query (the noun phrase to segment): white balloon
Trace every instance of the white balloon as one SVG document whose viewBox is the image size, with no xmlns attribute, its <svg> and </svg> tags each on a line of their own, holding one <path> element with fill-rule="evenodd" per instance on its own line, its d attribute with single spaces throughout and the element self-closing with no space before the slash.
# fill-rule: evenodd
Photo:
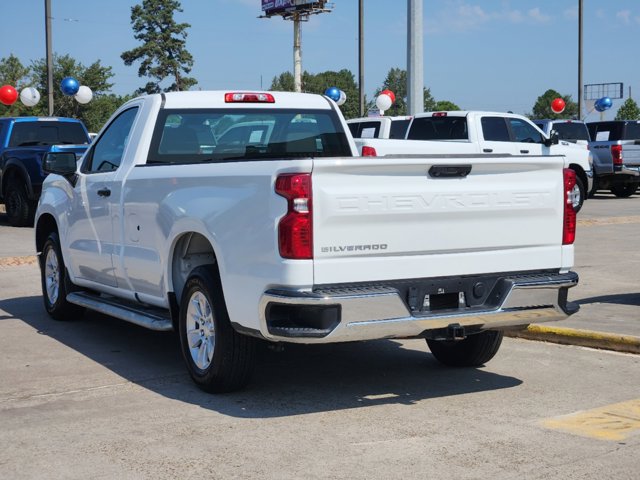
<svg viewBox="0 0 640 480">
<path fill-rule="evenodd" d="M 376 101 L 376 105 L 381 112 L 390 108 L 392 104 L 392 100 L 391 97 L 385 94 L 382 94 L 377 97 Z"/>
<path fill-rule="evenodd" d="M 340 106 L 344 104 L 346 102 L 347 98 L 346 94 L 344 91 L 340 90 L 340 97 L 338 101 L 336 102 L 338 106 Z"/>
<path fill-rule="evenodd" d="M 21 91 L 20 95 L 20 99 L 23 104 L 28 107 L 33 107 L 39 102 L 41 97 L 39 92 L 36 88 L 32 87 L 26 87 Z"/>
<path fill-rule="evenodd" d="M 78 103 L 83 104 L 89 103 L 92 99 L 93 95 L 92 90 L 88 87 L 83 85 L 79 87 L 78 91 L 75 95 L 74 97 Z"/>
</svg>

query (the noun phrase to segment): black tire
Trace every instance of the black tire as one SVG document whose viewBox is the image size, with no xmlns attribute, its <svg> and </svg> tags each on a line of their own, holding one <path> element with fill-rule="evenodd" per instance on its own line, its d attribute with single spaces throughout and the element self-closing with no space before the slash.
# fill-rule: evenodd
<svg viewBox="0 0 640 480">
<path fill-rule="evenodd" d="M 599 189 L 598 180 L 595 170 L 593 170 L 593 179 L 592 186 L 591 190 L 587 193 L 588 197 L 589 198 L 593 198 L 598 190 Z"/>
<path fill-rule="evenodd" d="M 446 365 L 456 367 L 475 367 L 483 365 L 494 357 L 498 351 L 503 339 L 503 332 L 495 330 L 489 330 L 471 335 L 464 339 L 456 341 L 434 340 L 427 339 L 427 343 L 432 353 L 437 360 Z"/>
<path fill-rule="evenodd" d="M 616 197 L 623 198 L 627 198 L 634 194 L 638 188 L 639 183 L 626 183 L 628 184 L 617 185 L 613 185 L 610 190 Z"/>
<path fill-rule="evenodd" d="M 579 197 L 574 205 L 574 210 L 577 214 L 580 211 L 584 203 L 586 193 L 586 189 L 584 184 L 580 177 L 576 173 L 576 186 L 577 188 L 576 195 L 579 195 Z"/>
<path fill-rule="evenodd" d="M 10 224 L 16 227 L 32 226 L 34 210 L 33 202 L 29 198 L 24 184 L 14 176 L 10 179 L 6 187 L 5 202 L 6 213 Z"/>
<path fill-rule="evenodd" d="M 68 293 L 75 288 L 68 279 L 68 275 L 64 263 L 60 247 L 59 238 L 57 232 L 51 232 L 44 245 L 40 259 L 41 281 L 44 305 L 47 312 L 51 317 L 57 320 L 75 320 L 82 316 L 84 312 L 84 308 L 75 305 L 68 302 L 66 298 Z"/>
<path fill-rule="evenodd" d="M 221 393 L 239 390 L 248 383 L 253 369 L 255 350 L 255 339 L 236 332 L 231 325 L 226 307 L 217 269 L 212 266 L 202 266 L 194 269 L 187 280 L 182 296 L 179 318 L 179 338 L 184 359 L 191 377 L 202 390 L 212 393 Z"/>
</svg>

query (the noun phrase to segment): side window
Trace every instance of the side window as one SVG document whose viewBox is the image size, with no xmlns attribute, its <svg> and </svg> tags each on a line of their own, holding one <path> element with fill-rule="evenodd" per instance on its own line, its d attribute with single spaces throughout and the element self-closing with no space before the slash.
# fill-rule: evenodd
<svg viewBox="0 0 640 480">
<path fill-rule="evenodd" d="M 127 110 L 120 114 L 107 128 L 99 140 L 94 146 L 88 158 L 84 169 L 84 173 L 108 172 L 117 170 L 120 165 L 124 151 L 138 108 L 136 107 Z"/>
<path fill-rule="evenodd" d="M 481 117 L 481 124 L 483 132 L 484 140 L 489 141 L 497 141 L 510 142 L 510 137 L 509 132 L 504 118 L 500 117 Z"/>
<path fill-rule="evenodd" d="M 514 142 L 535 143 L 543 143 L 543 138 L 536 128 L 529 123 L 521 119 L 515 118 L 509 118 L 509 122 L 514 138 Z"/>
</svg>

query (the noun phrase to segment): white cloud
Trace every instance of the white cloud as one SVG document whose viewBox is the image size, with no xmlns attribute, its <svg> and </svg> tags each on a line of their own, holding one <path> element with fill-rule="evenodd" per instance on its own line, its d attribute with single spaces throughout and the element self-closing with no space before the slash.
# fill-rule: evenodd
<svg viewBox="0 0 640 480">
<path fill-rule="evenodd" d="M 529 10 L 527 13 L 528 18 L 532 20 L 537 23 L 547 23 L 550 21 L 551 17 L 545 14 L 540 11 L 540 8 L 536 7 L 536 8 Z"/>
<path fill-rule="evenodd" d="M 623 23 L 628 24 L 630 23 L 631 11 L 629 10 L 621 10 L 623 11 L 618 11 L 616 14 L 616 18 L 617 18 L 623 22 Z"/>
</svg>

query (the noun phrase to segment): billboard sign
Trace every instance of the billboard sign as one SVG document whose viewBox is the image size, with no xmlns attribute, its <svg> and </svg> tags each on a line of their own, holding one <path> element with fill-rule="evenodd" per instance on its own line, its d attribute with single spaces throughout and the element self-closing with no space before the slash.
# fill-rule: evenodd
<svg viewBox="0 0 640 480">
<path fill-rule="evenodd" d="M 305 5 L 308 8 L 318 7 L 323 8 L 325 1 L 321 0 L 262 0 L 262 10 L 266 15 L 275 14 L 294 9 L 305 9 Z"/>
</svg>

